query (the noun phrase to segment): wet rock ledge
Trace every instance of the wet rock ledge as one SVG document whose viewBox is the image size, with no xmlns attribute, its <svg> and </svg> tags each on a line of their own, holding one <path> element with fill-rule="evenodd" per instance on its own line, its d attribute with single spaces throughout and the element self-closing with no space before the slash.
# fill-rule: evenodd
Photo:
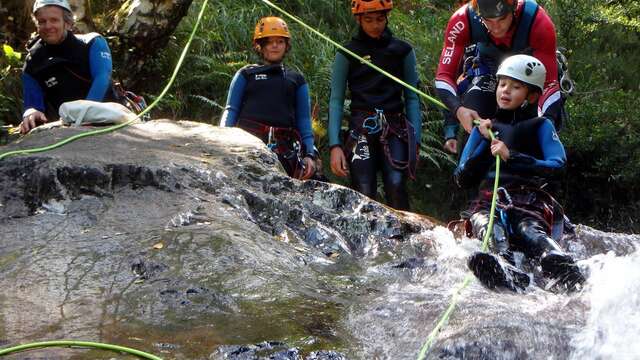
<svg viewBox="0 0 640 360">
<path fill-rule="evenodd" d="M 0 160 L 0 284 L 5 291 L 0 294 L 0 344 L 13 344 L 50 339 L 77 339 L 122 344 L 171 358 L 280 359 L 343 359 L 350 334 L 340 323 L 353 299 L 376 291 L 375 280 L 363 277 L 369 266 L 428 254 L 432 249 L 429 241 L 410 241 L 415 235 L 434 226 L 427 218 L 395 212 L 344 187 L 313 181 L 303 182 L 287 178 L 273 154 L 260 141 L 238 129 L 220 128 L 198 123 L 156 120 L 105 135 L 83 139 L 48 152 Z M 1 151 L 47 145 L 87 129 L 59 128 L 31 135 Z M 66 358 L 80 350 L 42 350 L 43 355 Z M 109 358 L 109 354 L 82 350 L 91 358 Z"/>
</svg>

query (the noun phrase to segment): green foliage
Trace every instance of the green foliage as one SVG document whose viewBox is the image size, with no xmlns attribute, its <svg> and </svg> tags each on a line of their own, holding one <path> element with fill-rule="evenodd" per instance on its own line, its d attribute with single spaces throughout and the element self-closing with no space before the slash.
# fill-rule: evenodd
<svg viewBox="0 0 640 360">
<path fill-rule="evenodd" d="M 640 53 L 636 50 L 639 42 L 640 6 L 637 1 L 621 0 L 600 1 L 542 0 L 542 4 L 553 18 L 558 32 L 558 44 L 567 48 L 571 75 L 577 84 L 577 91 L 567 104 L 571 118 L 561 134 L 568 150 L 570 163 L 568 182 L 581 181 L 586 173 L 592 179 L 607 179 L 631 187 L 640 172 L 640 156 L 638 150 L 638 117 L 633 115 L 637 104 Z M 196 119 L 217 123 L 224 105 L 230 80 L 239 68 L 258 59 L 251 49 L 251 37 L 255 23 L 260 17 L 270 15 L 282 16 L 260 2 L 243 2 L 221 0 L 207 13 L 202 30 L 176 86 L 172 100 L 163 104 L 164 109 L 175 117 Z M 457 3 L 437 0 L 426 1 L 406 0 L 395 2 L 396 7 L 390 16 L 390 28 L 397 36 L 410 42 L 416 50 L 421 90 L 434 95 L 432 84 L 442 44 L 444 28 Z M 418 181 L 411 183 L 410 190 L 414 207 L 417 211 L 442 214 L 442 219 L 449 219 L 463 205 L 459 202 L 444 209 L 433 204 L 448 201 L 440 193 L 450 194 L 455 191 L 449 179 L 455 160 L 442 151 L 442 118 L 439 110 L 423 99 L 423 141 L 420 152 L 423 165 Z M 330 78 L 330 68 L 336 50 L 328 43 L 287 18 L 293 37 L 293 48 L 286 62 L 304 74 L 310 86 L 315 118 L 314 125 L 326 165 L 328 159 L 325 139 Z M 339 43 L 345 43 L 357 27 L 350 14 L 347 0 L 293 0 L 277 3 L 311 26 Z M 193 23 L 194 14 L 200 2 L 196 1 L 192 7 L 192 14 L 181 24 L 174 41 L 159 60 L 161 73 L 168 73 Z M 462 202 L 469 196 L 454 194 Z M 588 182 L 574 184 L 582 188 L 588 187 Z"/>
<path fill-rule="evenodd" d="M 581 1 L 560 0 L 549 4 L 548 9 L 556 22 L 560 44 L 570 48 L 570 72 L 577 85 L 577 91 L 568 103 L 571 118 L 562 137 L 569 151 L 580 154 L 580 158 L 590 159 L 581 170 L 604 178 L 611 178 L 630 184 L 636 182 L 640 173 L 638 142 L 640 119 L 635 114 L 638 104 L 640 69 L 640 54 L 637 50 L 640 38 L 640 4 L 636 1 L 599 1 L 595 0 Z"/>
<path fill-rule="evenodd" d="M 570 119 L 560 134 L 569 154 L 567 187 L 583 193 L 600 195 L 603 199 L 581 209 L 590 212 L 584 217 L 597 223 L 592 214 L 599 214 L 599 207 L 610 207 L 614 204 L 638 212 L 639 194 L 640 158 L 639 144 L 640 118 L 637 114 L 640 72 L 640 2 L 633 0 L 538 0 L 554 20 L 558 34 L 558 45 L 567 48 L 571 76 L 576 82 L 576 93 L 567 103 Z M 165 115 L 174 118 L 185 118 L 217 124 L 224 106 L 230 81 L 239 68 L 258 60 L 251 47 L 252 32 L 259 17 L 271 15 L 283 16 L 259 1 L 218 0 L 210 3 L 190 53 L 176 83 L 153 116 Z M 410 191 L 416 211 L 436 214 L 444 220 L 451 219 L 467 197 L 456 193 L 449 179 L 455 160 L 442 151 L 442 120 L 440 111 L 423 99 L 423 140 L 420 153 L 423 166 L 418 175 L 418 181 L 410 183 Z M 390 17 L 390 27 L 394 34 L 414 45 L 417 56 L 421 90 L 433 95 L 433 79 L 441 49 L 445 25 L 458 2 L 439 0 L 398 0 Z M 288 65 L 300 71 L 309 82 L 314 112 L 314 127 L 328 173 L 326 128 L 331 65 L 337 49 L 291 20 L 286 18 L 292 33 L 292 49 L 286 60 Z M 356 30 L 347 0 L 283 0 L 275 2 L 311 26 L 339 43 L 345 43 Z M 154 81 L 147 81 L 145 89 L 132 89 L 152 99 L 160 90 L 170 75 L 191 30 L 202 1 L 196 0 L 166 48 L 148 66 Z M 21 112 L 20 75 L 21 60 L 5 50 L 0 58 L 0 121 L 18 120 Z M 609 192 L 605 193 L 599 186 L 621 189 L 631 196 L 617 198 Z M 100 12 L 119 1 L 109 0 L 92 3 Z M 610 222 L 605 225 L 610 228 L 629 229 Z M 455 204 L 451 205 L 451 197 L 460 199 Z M 113 14 L 108 14 L 104 21 L 108 23 Z M 581 210 L 577 204 L 570 212 Z M 577 198 L 568 190 L 570 198 Z M 632 203 L 628 206 L 618 202 Z"/>
<path fill-rule="evenodd" d="M 20 118 L 22 106 L 21 101 L 22 96 L 21 91 L 21 85 L 20 76 L 22 64 L 22 54 L 14 50 L 11 46 L 4 44 L 0 53 L 0 126 L 7 124 L 15 124 Z"/>
<path fill-rule="evenodd" d="M 636 116 L 639 103 L 640 54 L 637 50 L 640 40 L 640 3 L 631 0 L 587 1 L 557 0 L 544 3 L 556 25 L 560 45 L 569 48 L 570 73 L 576 84 L 576 93 L 567 101 L 570 119 L 561 135 L 568 151 L 569 165 L 567 180 L 569 212 L 580 214 L 597 226 L 624 231 L 640 231 L 640 225 L 628 219 L 637 218 L 640 199 L 638 195 L 640 172 L 640 117 Z"/>
<path fill-rule="evenodd" d="M 13 48 L 7 44 L 3 44 L 3 51 L 4 55 L 10 63 L 14 63 L 14 64 L 18 63 L 21 59 L 22 58 L 22 54 L 18 52 L 15 52 Z"/>
</svg>

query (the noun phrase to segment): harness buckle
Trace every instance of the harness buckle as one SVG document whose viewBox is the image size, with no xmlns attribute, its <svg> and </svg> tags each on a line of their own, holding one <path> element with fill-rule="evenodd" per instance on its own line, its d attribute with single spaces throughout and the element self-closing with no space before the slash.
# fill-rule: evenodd
<svg viewBox="0 0 640 360">
<path fill-rule="evenodd" d="M 504 187 L 499 187 L 497 190 L 497 191 L 499 198 L 500 201 L 507 205 L 513 205 L 513 201 L 512 198 L 508 192 Z M 502 201 L 502 198 L 499 196 L 502 195 L 506 201 Z"/>
<path fill-rule="evenodd" d="M 366 130 L 368 135 L 373 135 L 378 133 L 382 130 L 384 125 L 386 125 L 387 121 L 385 116 L 383 110 L 375 109 L 376 114 L 365 118 L 362 124 L 362 128 Z"/>
</svg>

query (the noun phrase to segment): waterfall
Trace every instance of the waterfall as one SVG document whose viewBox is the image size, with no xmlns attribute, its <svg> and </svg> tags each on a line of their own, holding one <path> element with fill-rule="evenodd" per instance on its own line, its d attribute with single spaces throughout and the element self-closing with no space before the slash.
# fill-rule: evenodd
<svg viewBox="0 0 640 360">
<path fill-rule="evenodd" d="M 571 356 L 572 360 L 585 359 L 630 359 L 640 357 L 640 342 L 636 340 L 640 334 L 640 250 L 625 256 L 617 256 L 612 252 L 595 256 L 588 260 L 591 273 L 588 282 L 587 287 L 590 309 L 585 327 L 572 339 L 572 344 L 575 349 Z"/>
</svg>

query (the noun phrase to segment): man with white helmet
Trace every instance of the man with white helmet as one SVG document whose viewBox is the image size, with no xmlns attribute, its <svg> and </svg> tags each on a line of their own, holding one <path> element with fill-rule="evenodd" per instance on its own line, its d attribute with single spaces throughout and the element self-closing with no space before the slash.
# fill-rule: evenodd
<svg viewBox="0 0 640 360">
<path fill-rule="evenodd" d="M 495 118 L 491 120 L 481 120 L 479 126 L 473 129 L 454 174 L 456 182 L 462 187 L 471 187 L 480 183 L 480 194 L 466 213 L 465 225 L 469 235 L 482 239 L 488 227 L 490 205 L 495 174 L 495 156 L 499 156 L 503 163 L 499 176 L 498 204 L 492 236 L 492 248 L 500 257 L 480 252 L 471 256 L 468 265 L 481 282 L 490 288 L 505 287 L 514 291 L 526 288 L 529 284 L 529 275 L 515 267 L 514 251 L 524 253 L 526 259 L 540 265 L 543 275 L 557 280 L 566 290 L 574 290 L 585 280 L 573 259 L 563 251 L 556 241 L 562 236 L 565 222 L 562 208 L 548 192 L 548 186 L 563 169 L 566 162 L 565 150 L 550 119 L 537 115 L 537 104 L 543 90 L 546 74 L 545 66 L 537 58 L 526 55 L 516 55 L 503 60 L 497 71 L 496 99 L 498 106 Z M 497 135 L 497 139 L 491 139 L 488 129 L 493 130 Z"/>
<path fill-rule="evenodd" d="M 32 16 L 37 28 L 38 35 L 28 46 L 28 52 L 22 74 L 24 102 L 23 120 L 20 126 L 23 134 L 53 118 L 57 118 L 58 109 L 63 102 L 83 99 L 97 101 L 114 100 L 111 77 L 112 69 L 111 52 L 105 39 L 97 33 L 78 35 L 72 33 L 74 18 L 68 0 L 35 0 Z"/>
</svg>

